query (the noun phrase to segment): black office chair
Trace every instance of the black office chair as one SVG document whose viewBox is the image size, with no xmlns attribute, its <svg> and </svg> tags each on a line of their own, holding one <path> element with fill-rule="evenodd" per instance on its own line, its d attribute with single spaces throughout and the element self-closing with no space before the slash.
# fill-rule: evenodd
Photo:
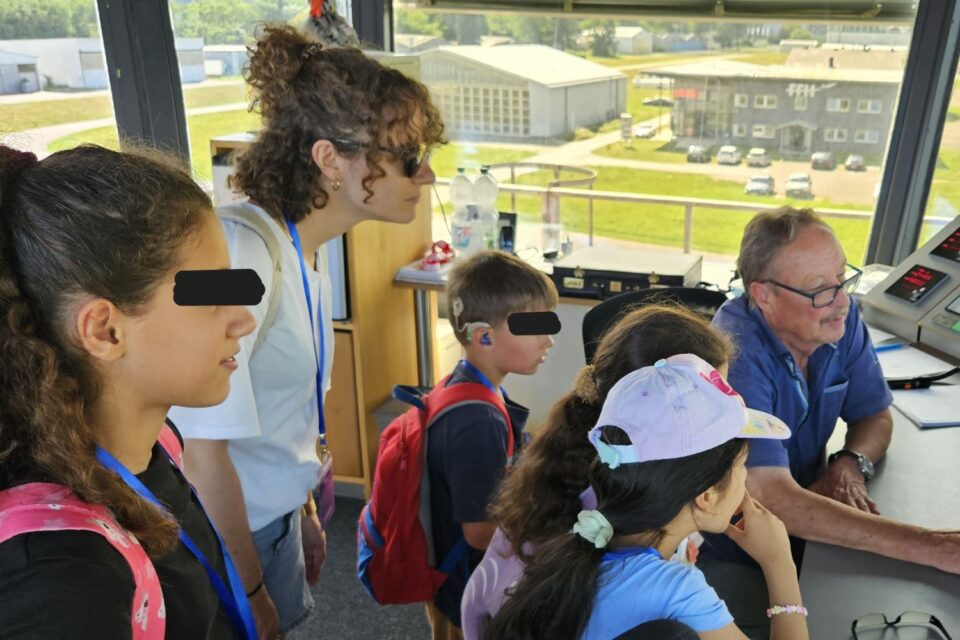
<svg viewBox="0 0 960 640">
<path fill-rule="evenodd" d="M 598 345 L 606 331 L 623 315 L 632 309 L 641 306 L 672 301 L 704 315 L 710 320 L 727 298 L 726 294 L 720 291 L 702 288 L 672 287 L 668 288 L 645 289 L 621 294 L 610 298 L 595 306 L 585 315 L 582 326 L 582 332 L 586 363 L 591 364 Z"/>
<path fill-rule="evenodd" d="M 688 626 L 677 621 L 664 619 L 648 622 L 638 626 L 616 637 L 615 640 L 698 640 L 699 636 L 695 631 Z"/>
</svg>

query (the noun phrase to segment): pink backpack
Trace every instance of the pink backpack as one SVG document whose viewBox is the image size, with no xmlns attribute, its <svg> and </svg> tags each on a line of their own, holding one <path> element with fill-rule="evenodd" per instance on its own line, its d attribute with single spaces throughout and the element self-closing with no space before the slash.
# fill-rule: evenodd
<svg viewBox="0 0 960 640">
<path fill-rule="evenodd" d="M 67 487 L 57 484 L 36 482 L 25 484 L 0 491 L 0 543 L 24 533 L 67 530 L 90 531 L 102 535 L 127 562 L 133 574 L 135 586 L 131 610 L 132 640 L 163 640 L 165 633 L 165 608 L 160 582 L 154 567 L 146 552 L 133 535 L 123 529 L 104 506 L 83 502 Z M 182 467 L 182 448 L 176 434 L 165 424 L 157 441 L 178 465 Z"/>
</svg>

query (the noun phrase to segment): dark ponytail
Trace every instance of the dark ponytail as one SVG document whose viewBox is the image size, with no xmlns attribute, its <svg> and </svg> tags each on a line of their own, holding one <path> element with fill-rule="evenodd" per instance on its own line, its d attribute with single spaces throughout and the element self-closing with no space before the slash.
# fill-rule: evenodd
<svg viewBox="0 0 960 640">
<path fill-rule="evenodd" d="M 597 510 L 610 522 L 615 536 L 646 534 L 646 545 L 656 547 L 663 539 L 668 525 L 703 492 L 712 487 L 722 491 L 726 489 L 731 477 L 731 470 L 745 449 L 745 441 L 735 439 L 707 451 L 681 458 L 623 465 L 613 470 L 596 460 L 590 466 L 589 481 L 597 493 Z M 606 549 L 598 550 L 578 534 L 564 532 L 555 535 L 536 548 L 520 581 L 486 629 L 485 638 L 501 640 L 578 640 L 589 622 L 600 582 L 599 563 Z M 629 440 L 624 432 L 614 426 L 604 429 L 604 439 L 611 444 L 628 444 Z M 568 532 L 576 521 L 575 516 L 566 526 Z"/>
<path fill-rule="evenodd" d="M 108 299 L 125 313 L 136 314 L 180 261 L 180 247 L 210 213 L 210 201 L 183 168 L 145 155 L 116 152 L 90 145 L 56 153 L 39 163 L 25 154 L 0 145 L 0 407 L 0 486 L 10 486 L 36 476 L 68 486 L 83 500 L 109 507 L 121 525 L 134 534 L 152 556 L 162 555 L 176 543 L 178 526 L 95 460 L 95 436 L 88 421 L 88 412 L 101 394 L 101 380 L 84 351 L 77 346 L 71 325 L 73 308 L 88 295 Z"/>
<path fill-rule="evenodd" d="M 494 518 L 510 540 L 515 554 L 527 560 L 522 548 L 525 542 L 537 544 L 550 537 L 569 530 L 581 508 L 580 495 L 588 485 L 588 470 L 596 453 L 585 436 L 599 418 L 602 402 L 611 387 L 629 372 L 654 364 L 657 360 L 681 353 L 696 354 L 716 368 L 732 360 L 734 349 L 730 339 L 701 316 L 677 304 L 648 305 L 628 312 L 606 333 L 597 349 L 593 365 L 583 368 L 573 390 L 554 405 L 545 424 L 536 434 L 518 464 L 504 482 L 492 511 Z"/>
</svg>

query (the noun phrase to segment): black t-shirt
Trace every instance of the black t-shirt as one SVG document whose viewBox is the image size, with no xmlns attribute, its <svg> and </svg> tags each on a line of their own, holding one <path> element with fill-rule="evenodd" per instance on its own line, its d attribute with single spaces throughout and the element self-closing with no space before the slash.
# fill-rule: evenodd
<svg viewBox="0 0 960 640">
<path fill-rule="evenodd" d="M 437 419 L 430 427 L 427 440 L 427 460 L 430 488 L 430 506 L 436 561 L 438 566 L 463 535 L 461 523 L 488 521 L 490 503 L 505 473 L 508 440 L 504 418 L 497 408 L 485 404 L 470 404 L 454 409 Z M 470 574 L 482 560 L 484 551 L 470 548 L 464 558 L 441 586 L 434 601 L 437 607 L 457 626 L 461 625 L 460 606 L 465 586 Z M 514 432 L 515 454 L 521 449 L 524 427 L 530 410 L 507 398 L 506 404 Z M 479 382 L 461 362 L 450 377 L 448 385 L 466 382 Z"/>
<path fill-rule="evenodd" d="M 22 534 L 0 544 L 0 639 L 23 639 L 118 640 L 131 638 L 131 610 L 135 582 L 128 563 L 100 534 L 84 531 L 55 531 Z M 180 541 L 171 553 L 153 562 L 161 583 L 166 613 L 166 638 L 221 640 L 241 637 L 224 611 L 203 567 Z M 159 445 L 155 445 L 149 467 L 137 476 L 169 510 L 219 573 L 225 584 L 229 584 L 222 554 L 211 526 L 185 479 Z M 13 484 L 45 480 L 35 474 Z"/>
</svg>

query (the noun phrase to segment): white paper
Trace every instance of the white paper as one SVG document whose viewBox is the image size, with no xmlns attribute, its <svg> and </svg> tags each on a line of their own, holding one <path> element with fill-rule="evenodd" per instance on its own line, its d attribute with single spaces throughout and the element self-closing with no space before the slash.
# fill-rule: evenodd
<svg viewBox="0 0 960 640">
<path fill-rule="evenodd" d="M 894 406 L 921 427 L 936 427 L 960 425 L 960 386 L 954 385 L 937 385 L 926 389 L 898 390 L 892 392 Z"/>
<path fill-rule="evenodd" d="M 899 379 L 933 375 L 948 371 L 954 368 L 949 364 L 924 352 L 909 346 L 904 346 L 896 349 L 878 351 L 877 356 L 886 380 Z"/>
<path fill-rule="evenodd" d="M 873 344 L 876 345 L 880 343 L 897 337 L 895 335 L 873 327 L 867 324 L 867 330 Z"/>
</svg>

